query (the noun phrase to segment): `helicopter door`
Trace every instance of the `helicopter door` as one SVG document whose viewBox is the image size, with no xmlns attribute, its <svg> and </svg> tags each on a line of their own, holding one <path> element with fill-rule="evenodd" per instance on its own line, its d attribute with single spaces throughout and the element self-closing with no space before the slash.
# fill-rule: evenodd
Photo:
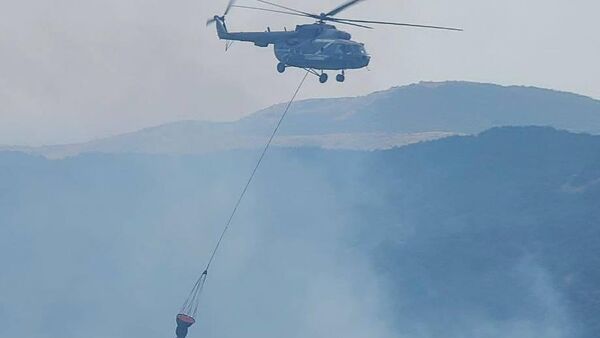
<svg viewBox="0 0 600 338">
<path fill-rule="evenodd" d="M 327 48 L 334 42 L 332 41 L 315 40 L 312 44 L 310 54 L 306 55 L 306 58 L 312 60 L 323 60 L 326 58 L 327 54 Z"/>
<path fill-rule="evenodd" d="M 328 41 L 320 41 L 316 40 L 316 44 L 317 42 L 320 46 L 321 45 L 317 53 L 318 54 L 325 53 L 327 49 L 329 49 L 335 42 L 334 40 Z"/>
</svg>

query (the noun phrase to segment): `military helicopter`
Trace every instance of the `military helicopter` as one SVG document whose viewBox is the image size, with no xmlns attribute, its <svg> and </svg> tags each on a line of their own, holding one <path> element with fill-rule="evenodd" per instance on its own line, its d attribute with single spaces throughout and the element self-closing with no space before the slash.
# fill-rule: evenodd
<svg viewBox="0 0 600 338">
<path fill-rule="evenodd" d="M 369 29 L 373 29 L 370 25 L 389 25 L 455 31 L 462 31 L 462 29 L 456 28 L 405 23 L 341 18 L 336 17 L 339 13 L 365 0 L 350 0 L 328 12 L 319 14 L 315 14 L 295 9 L 264 0 L 255 0 L 271 8 L 236 5 L 236 0 L 230 0 L 223 15 L 216 15 L 211 19 L 207 21 L 207 25 L 216 24 L 217 35 L 222 40 L 228 40 L 228 46 L 235 41 L 251 42 L 260 47 L 274 46 L 275 55 L 278 61 L 277 68 L 278 73 L 284 73 L 287 67 L 295 67 L 305 69 L 319 78 L 320 83 L 327 83 L 328 77 L 326 70 L 341 72 L 335 77 L 338 82 L 345 82 L 345 70 L 366 68 L 369 64 L 371 57 L 366 51 L 363 43 L 352 41 L 352 35 L 339 29 L 327 22 Z M 266 32 L 229 32 L 225 22 L 225 17 L 232 8 L 237 8 L 290 15 L 315 19 L 315 23 L 297 25 L 294 31 L 271 31 L 269 27 Z"/>
</svg>

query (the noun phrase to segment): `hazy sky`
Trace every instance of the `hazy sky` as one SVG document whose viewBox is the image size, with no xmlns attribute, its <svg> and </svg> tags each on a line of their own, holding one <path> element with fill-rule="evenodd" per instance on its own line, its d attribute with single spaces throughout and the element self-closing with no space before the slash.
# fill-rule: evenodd
<svg viewBox="0 0 600 338">
<path fill-rule="evenodd" d="M 222 11 L 227 1 L 183 0 L 174 2 L 153 0 L 30 0 L 16 1 L 0 0 L 0 144 L 44 144 L 82 141 L 182 119 L 230 120 L 288 98 L 301 76 L 299 69 L 277 74 L 272 48 L 257 48 L 247 44 L 237 43 L 230 52 L 224 54 L 224 43 L 217 40 L 214 29 L 207 29 L 204 23 L 207 18 Z M 464 27 L 466 32 L 458 33 L 382 27 L 374 31 L 348 28 L 356 40 L 364 41 L 373 58 L 370 70 L 350 71 L 346 84 L 340 85 L 334 81 L 322 86 L 311 78 L 301 97 L 357 95 L 423 80 L 460 80 L 541 86 L 570 91 L 600 98 L 600 67 L 597 60 L 600 53 L 599 21 L 600 3 L 592 0 L 531 0 L 527 1 L 443 0 L 369 0 L 345 12 L 344 17 L 393 20 Z M 234 10 L 228 17 L 230 30 L 264 30 L 268 24 L 273 30 L 304 22 L 300 18 L 278 16 L 274 14 Z M 314 12 L 328 10 L 340 2 L 336 0 L 280 0 L 283 4 Z M 240 0 L 239 4 L 255 4 L 250 0 Z"/>
</svg>

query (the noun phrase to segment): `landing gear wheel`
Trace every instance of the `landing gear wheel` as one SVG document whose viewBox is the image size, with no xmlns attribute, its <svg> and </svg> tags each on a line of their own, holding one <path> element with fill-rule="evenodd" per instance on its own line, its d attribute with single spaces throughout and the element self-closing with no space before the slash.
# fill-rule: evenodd
<svg viewBox="0 0 600 338">
<path fill-rule="evenodd" d="M 343 74 L 338 74 L 336 77 L 336 81 L 339 82 L 344 82 L 345 80 L 345 75 Z"/>
<path fill-rule="evenodd" d="M 284 73 L 286 69 L 286 65 L 283 63 L 278 63 L 277 66 L 277 71 L 280 73 Z"/>
<path fill-rule="evenodd" d="M 322 73 L 319 77 L 319 82 L 323 84 L 327 82 L 328 80 L 328 75 L 326 73 Z"/>
</svg>

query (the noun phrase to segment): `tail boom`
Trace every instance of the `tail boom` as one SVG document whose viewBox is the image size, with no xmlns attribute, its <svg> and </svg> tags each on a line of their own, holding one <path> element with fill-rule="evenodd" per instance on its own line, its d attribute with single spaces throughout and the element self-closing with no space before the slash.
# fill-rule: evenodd
<svg viewBox="0 0 600 338">
<path fill-rule="evenodd" d="M 216 16 L 215 15 L 214 20 L 216 24 L 216 28 L 219 39 L 224 40 L 236 41 L 251 42 L 257 46 L 264 47 L 284 41 L 295 38 L 297 33 L 293 31 L 289 32 L 285 31 L 286 32 L 238 32 L 230 33 L 227 28 L 224 17 Z"/>
</svg>

